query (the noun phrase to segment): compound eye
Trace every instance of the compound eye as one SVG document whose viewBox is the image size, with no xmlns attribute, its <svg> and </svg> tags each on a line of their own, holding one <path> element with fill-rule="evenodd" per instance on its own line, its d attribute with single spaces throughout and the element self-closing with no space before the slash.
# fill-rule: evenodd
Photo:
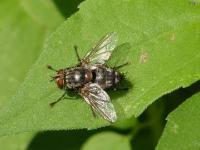
<svg viewBox="0 0 200 150">
<path fill-rule="evenodd" d="M 62 78 L 58 78 L 57 80 L 56 78 L 56 81 L 58 88 L 62 89 L 64 86 L 64 80 Z"/>
</svg>

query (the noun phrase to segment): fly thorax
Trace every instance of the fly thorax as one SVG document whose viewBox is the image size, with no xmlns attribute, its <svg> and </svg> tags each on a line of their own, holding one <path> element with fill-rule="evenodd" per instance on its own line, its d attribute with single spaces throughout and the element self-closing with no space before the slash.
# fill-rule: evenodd
<svg viewBox="0 0 200 150">
<path fill-rule="evenodd" d="M 82 75 L 80 71 L 75 71 L 74 76 L 74 82 L 82 82 L 83 80 L 83 73 Z"/>
<path fill-rule="evenodd" d="M 90 81 L 92 77 L 92 73 L 87 69 L 80 67 L 77 67 L 70 69 L 67 74 L 66 77 L 66 82 L 68 86 L 68 87 L 75 88 L 79 87 Z"/>
</svg>

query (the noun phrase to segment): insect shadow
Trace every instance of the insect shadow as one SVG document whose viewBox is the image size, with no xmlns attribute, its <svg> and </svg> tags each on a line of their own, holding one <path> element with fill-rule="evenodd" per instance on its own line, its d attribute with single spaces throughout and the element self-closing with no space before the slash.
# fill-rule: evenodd
<svg viewBox="0 0 200 150">
<path fill-rule="evenodd" d="M 108 93 L 112 99 L 112 101 L 120 97 L 122 97 L 128 93 L 133 87 L 133 84 L 129 81 L 125 79 L 123 80 L 122 81 L 119 86 L 114 89 L 111 89 L 107 90 Z"/>
<path fill-rule="evenodd" d="M 132 65 L 131 50 L 131 45 L 129 42 L 125 42 L 116 47 L 112 54 L 111 58 L 109 59 L 107 63 L 109 66 L 110 67 L 114 68 L 122 74 L 123 74 L 123 78 L 119 84 L 113 90 L 112 88 L 107 90 L 108 93 L 112 99 L 113 100 L 117 99 L 118 97 L 122 97 L 128 93 L 133 87 L 133 83 L 130 82 L 126 77 L 129 72 L 129 70 L 128 68 Z"/>
</svg>

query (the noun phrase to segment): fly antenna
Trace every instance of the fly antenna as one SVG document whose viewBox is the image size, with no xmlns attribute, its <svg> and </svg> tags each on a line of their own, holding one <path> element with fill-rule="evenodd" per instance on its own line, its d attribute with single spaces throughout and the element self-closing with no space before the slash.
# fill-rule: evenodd
<svg viewBox="0 0 200 150">
<path fill-rule="evenodd" d="M 58 70 L 54 69 L 51 65 L 47 65 L 47 68 L 53 71 L 58 72 Z"/>
</svg>

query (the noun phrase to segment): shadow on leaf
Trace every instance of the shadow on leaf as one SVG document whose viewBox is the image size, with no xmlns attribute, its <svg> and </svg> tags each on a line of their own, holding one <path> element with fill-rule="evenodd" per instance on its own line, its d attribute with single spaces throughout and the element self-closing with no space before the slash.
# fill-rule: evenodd
<svg viewBox="0 0 200 150">
<path fill-rule="evenodd" d="M 50 131 L 40 132 L 33 138 L 31 142 L 27 148 L 27 150 L 54 150 L 59 149 L 57 150 L 75 149 L 80 149 L 80 148 L 82 145 L 87 139 L 90 136 L 95 132 L 93 131 L 79 130 L 73 131 Z"/>
<path fill-rule="evenodd" d="M 78 5 L 82 2 L 84 1 L 82 0 L 64 0 L 66 1 L 62 0 L 53 0 L 53 1 L 60 12 L 64 18 L 68 18 L 69 17 L 73 14 L 78 11 Z"/>
</svg>

